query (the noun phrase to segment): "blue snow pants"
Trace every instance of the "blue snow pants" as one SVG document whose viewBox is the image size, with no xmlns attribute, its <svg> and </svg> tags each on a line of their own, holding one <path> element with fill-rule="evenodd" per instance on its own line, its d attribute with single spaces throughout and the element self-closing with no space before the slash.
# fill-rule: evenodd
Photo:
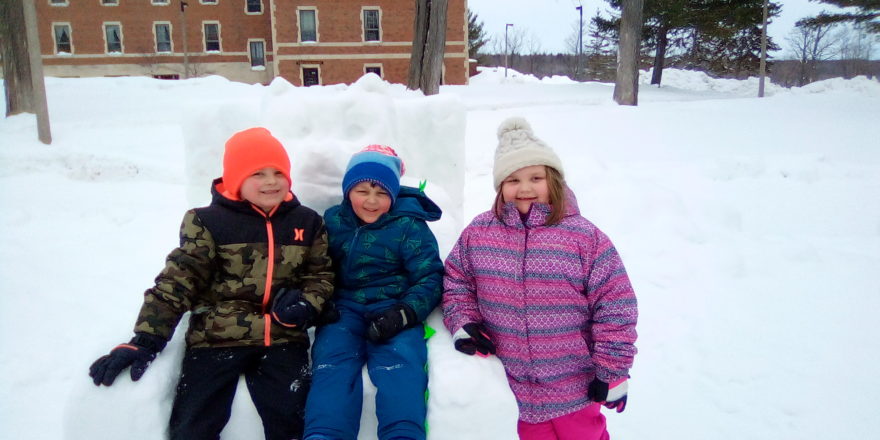
<svg viewBox="0 0 880 440">
<path fill-rule="evenodd" d="M 356 440 L 359 431 L 363 396 L 362 367 L 366 363 L 370 379 L 377 388 L 376 407 L 379 440 L 404 439 L 425 440 L 427 374 L 425 370 L 427 351 L 422 324 L 403 331 L 385 343 L 375 344 L 366 339 L 367 321 L 363 318 L 366 312 L 379 312 L 393 305 L 393 301 L 367 305 L 341 300 L 336 303 L 341 320 L 318 329 L 312 351 L 313 377 L 311 391 L 307 397 L 305 439 Z"/>
</svg>

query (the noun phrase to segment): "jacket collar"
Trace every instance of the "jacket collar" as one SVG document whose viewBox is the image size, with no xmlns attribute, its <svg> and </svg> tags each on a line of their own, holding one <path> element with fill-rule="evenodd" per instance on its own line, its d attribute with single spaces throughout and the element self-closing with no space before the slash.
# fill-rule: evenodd
<svg viewBox="0 0 880 440">
<path fill-rule="evenodd" d="M 245 200 L 237 200 L 230 198 L 223 185 L 222 178 L 218 178 L 213 181 L 211 189 L 212 198 L 211 205 L 215 205 L 222 206 L 237 212 L 258 215 L 262 214 L 264 217 L 268 217 L 265 212 L 251 203 Z M 288 192 L 284 200 L 271 214 L 271 217 L 295 208 L 302 205 L 292 192 Z"/>
<path fill-rule="evenodd" d="M 442 210 L 422 192 L 415 188 L 406 186 L 401 186 L 396 200 L 389 212 L 379 217 L 376 222 L 369 224 L 371 228 L 380 228 L 387 223 L 401 217 L 411 217 L 426 221 L 435 221 L 440 219 L 442 215 Z M 339 206 L 338 215 L 345 221 L 347 225 L 356 227 L 360 226 L 364 226 L 355 214 L 349 198 L 345 197 Z"/>
<path fill-rule="evenodd" d="M 508 202 L 503 205 L 502 209 L 501 222 L 507 226 L 516 227 L 532 228 L 545 226 L 547 220 L 551 213 L 551 205 L 543 203 L 533 203 L 527 213 L 523 215 L 518 210 L 514 202 Z M 566 210 L 563 218 L 580 214 L 578 203 L 574 193 L 566 186 L 564 190 L 566 201 Z"/>
</svg>

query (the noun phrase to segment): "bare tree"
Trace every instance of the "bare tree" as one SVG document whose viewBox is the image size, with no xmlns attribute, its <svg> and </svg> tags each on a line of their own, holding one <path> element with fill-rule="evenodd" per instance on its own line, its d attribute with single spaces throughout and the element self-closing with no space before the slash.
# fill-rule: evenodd
<svg viewBox="0 0 880 440">
<path fill-rule="evenodd" d="M 426 95 L 438 94 L 442 76 L 443 58 L 445 49 L 446 37 L 447 9 L 448 5 L 447 0 L 416 0 L 416 9 L 414 27 L 413 47 L 411 56 L 408 83 L 408 88 L 415 90 L 421 90 Z"/>
<path fill-rule="evenodd" d="M 31 77 L 22 0 L 1 0 L 0 5 L 0 54 L 2 54 L 6 103 L 6 117 L 24 112 L 35 112 L 35 97 Z"/>
<path fill-rule="evenodd" d="M 571 69 L 572 76 L 576 79 L 582 79 L 584 68 L 583 54 L 587 53 L 587 45 L 588 37 L 587 33 L 589 26 L 581 26 L 580 21 L 574 21 L 571 26 L 571 30 L 565 40 L 565 46 L 568 51 L 575 56 L 573 58 L 574 62 Z"/>
<path fill-rule="evenodd" d="M 620 26 L 620 37 L 617 72 L 615 86 L 613 94 L 614 100 L 621 105 L 638 105 L 638 81 L 639 75 L 638 66 L 640 51 L 641 34 L 643 23 L 643 12 L 644 0 L 622 0 L 622 14 Z"/>
<path fill-rule="evenodd" d="M 876 41 L 876 34 L 870 32 L 871 27 L 861 24 L 851 26 L 847 26 L 835 35 L 838 40 L 838 56 L 842 61 L 844 78 L 851 78 L 859 75 L 866 74 L 870 75 L 869 62 L 874 52 Z"/>
<path fill-rule="evenodd" d="M 797 85 L 802 86 L 810 83 L 816 80 L 816 68 L 818 62 L 832 58 L 832 51 L 837 41 L 829 35 L 834 25 L 824 24 L 808 25 L 804 24 L 797 26 L 791 30 L 786 40 L 794 56 L 799 62 L 799 74 Z"/>
</svg>

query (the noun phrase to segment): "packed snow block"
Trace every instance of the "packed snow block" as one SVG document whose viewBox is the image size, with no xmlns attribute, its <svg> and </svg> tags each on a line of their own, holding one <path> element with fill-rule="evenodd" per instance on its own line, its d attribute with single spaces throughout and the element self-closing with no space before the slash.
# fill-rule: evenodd
<svg viewBox="0 0 880 440">
<path fill-rule="evenodd" d="M 151 364 L 138 382 L 130 380 L 130 369 L 123 370 L 116 378 L 112 386 L 95 386 L 85 371 L 76 371 L 76 380 L 67 397 L 63 417 L 63 440 L 124 438 L 134 440 L 152 440 L 166 438 L 171 409 L 179 376 L 184 347 L 182 334 L 186 329 L 182 329 Z"/>
<path fill-rule="evenodd" d="M 465 174 L 465 139 L 466 109 L 458 96 L 425 96 L 402 86 L 385 82 L 375 75 L 366 75 L 354 84 L 317 87 L 295 87 L 282 78 L 277 78 L 269 86 L 255 89 L 253 96 L 197 105 L 187 111 L 182 125 L 185 147 L 188 202 L 193 206 L 204 206 L 210 202 L 209 190 L 212 180 L 222 174 L 222 160 L 225 142 L 235 132 L 255 126 L 266 127 L 283 143 L 291 159 L 292 190 L 305 205 L 321 213 L 342 201 L 342 178 L 351 155 L 371 144 L 383 144 L 393 147 L 406 164 L 401 184 L 416 187 L 426 180 L 425 193 L 444 210 L 441 220 L 429 224 L 439 241 L 441 257 L 445 258 L 463 226 L 463 205 Z M 244 386 L 240 384 L 234 404 L 233 413 L 223 435 L 232 438 L 253 438 L 252 432 L 259 436 L 260 423 Z M 360 439 L 375 439 L 377 424 L 374 401 L 377 390 L 363 369 L 364 395 Z M 440 407 L 431 403 L 434 414 L 452 409 L 450 401 L 443 391 L 437 391 Z M 450 341 L 445 347 L 433 349 L 429 355 L 431 359 L 453 350 Z M 440 329 L 443 323 L 434 322 L 433 327 Z M 446 425 L 449 421 L 444 420 L 437 425 Z"/>
<path fill-rule="evenodd" d="M 456 236 L 463 226 L 464 147 L 466 116 L 464 106 L 459 97 L 438 95 L 428 97 L 399 85 L 385 82 L 371 73 L 353 84 L 318 87 L 295 87 L 282 78 L 277 78 L 269 86 L 255 89 L 253 98 L 232 100 L 218 105 L 216 99 L 206 106 L 188 111 L 183 127 L 185 143 L 188 199 L 193 206 L 202 206 L 210 201 L 208 190 L 212 180 L 222 174 L 222 158 L 225 141 L 235 132 L 254 126 L 265 126 L 283 143 L 291 158 L 293 191 L 303 203 L 321 213 L 330 206 L 341 202 L 341 180 L 350 156 L 369 144 L 383 144 L 393 147 L 405 163 L 404 185 L 418 186 L 421 180 L 427 181 L 426 192 L 444 211 L 443 219 L 430 225 L 438 236 Z M 441 255 L 445 257 L 449 250 L 441 245 Z"/>
</svg>

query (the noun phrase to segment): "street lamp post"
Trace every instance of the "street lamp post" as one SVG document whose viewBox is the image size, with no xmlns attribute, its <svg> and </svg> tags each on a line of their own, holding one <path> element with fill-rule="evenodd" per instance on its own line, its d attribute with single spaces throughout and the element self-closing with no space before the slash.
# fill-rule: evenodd
<svg viewBox="0 0 880 440">
<path fill-rule="evenodd" d="M 764 0 L 763 5 L 763 15 L 761 41 L 761 54 L 759 70 L 759 88 L 758 97 L 764 97 L 765 86 L 766 64 L 767 38 L 768 5 L 768 0 Z"/>
<path fill-rule="evenodd" d="M 583 12 L 582 14 L 583 9 L 581 5 L 575 8 L 579 11 L 579 29 L 578 42 L 575 75 L 575 79 L 579 79 L 580 66 L 581 62 L 582 43 L 583 27 Z"/>
<path fill-rule="evenodd" d="M 508 28 L 513 26 L 513 24 L 507 23 L 505 27 L 505 51 L 504 55 L 505 73 L 505 77 L 509 76 L 507 72 L 508 68 Z"/>
</svg>

